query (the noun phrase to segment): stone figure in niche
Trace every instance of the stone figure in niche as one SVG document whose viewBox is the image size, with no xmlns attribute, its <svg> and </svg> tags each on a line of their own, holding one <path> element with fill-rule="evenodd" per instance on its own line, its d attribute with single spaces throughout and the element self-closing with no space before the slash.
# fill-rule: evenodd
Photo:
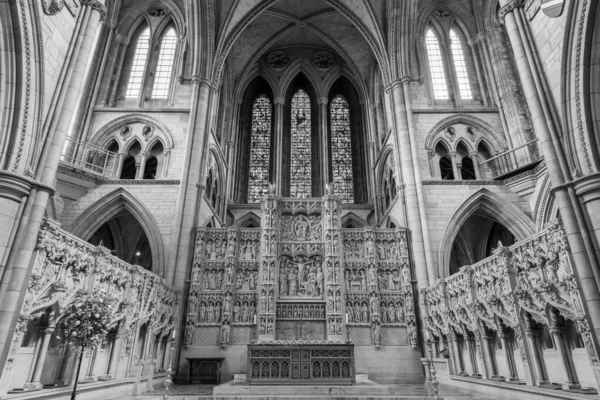
<svg viewBox="0 0 600 400">
<path fill-rule="evenodd" d="M 230 324 L 227 318 L 225 318 L 222 324 L 221 329 L 221 345 L 227 345 L 229 344 Z"/>
<path fill-rule="evenodd" d="M 194 326 L 192 321 L 188 321 L 187 324 L 185 334 L 184 345 L 187 347 L 191 346 L 193 342 L 193 334 Z"/>
<path fill-rule="evenodd" d="M 379 309 L 377 296 L 373 293 L 371 296 L 370 301 L 370 306 L 371 314 L 374 315 L 372 314 L 378 315 L 379 313 Z"/>
<path fill-rule="evenodd" d="M 405 256 L 407 253 L 407 245 L 406 240 L 404 236 L 401 236 L 400 239 L 399 244 L 400 252 L 400 256 Z"/>
<path fill-rule="evenodd" d="M 260 301 L 260 312 L 262 313 L 266 313 L 267 311 L 267 298 L 265 293 L 264 290 L 261 294 Z"/>
<path fill-rule="evenodd" d="M 195 313 L 196 309 L 197 300 L 196 293 L 192 293 L 189 298 L 189 308 L 188 313 L 192 314 Z"/>
<path fill-rule="evenodd" d="M 351 323 L 355 322 L 354 319 L 354 311 L 351 303 L 347 303 L 346 306 L 346 310 L 348 317 L 348 322 Z"/>
<path fill-rule="evenodd" d="M 214 311 L 212 303 L 207 306 L 206 315 L 206 322 L 211 323 L 214 321 Z"/>
<path fill-rule="evenodd" d="M 242 322 L 249 322 L 249 308 L 247 304 L 248 303 L 244 303 L 242 307 Z"/>
<path fill-rule="evenodd" d="M 351 290 L 350 277 L 350 272 L 347 270 L 344 271 L 345 285 L 346 291 L 350 291 Z"/>
<path fill-rule="evenodd" d="M 240 308 L 239 303 L 235 303 L 233 310 L 233 322 L 235 323 L 240 322 Z"/>
<path fill-rule="evenodd" d="M 269 307 L 268 312 L 270 313 L 274 313 L 275 311 L 275 304 L 273 292 L 271 291 L 268 296 L 268 303 Z"/>
<path fill-rule="evenodd" d="M 307 217 L 302 215 L 298 215 L 294 220 L 292 226 L 293 232 L 296 240 L 303 241 L 307 241 L 309 236 L 310 223 Z"/>
<path fill-rule="evenodd" d="M 225 298 L 223 304 L 223 312 L 226 313 L 230 313 L 231 309 L 231 294 L 228 293 Z"/>
<path fill-rule="evenodd" d="M 333 294 L 331 290 L 329 290 L 327 297 L 327 306 L 329 311 L 332 312 L 334 311 L 334 298 Z"/>
<path fill-rule="evenodd" d="M 388 319 L 389 323 L 395 323 L 396 321 L 396 315 L 395 308 L 393 304 L 390 304 L 388 308 Z"/>
<path fill-rule="evenodd" d="M 372 285 L 377 286 L 377 281 L 378 283 L 377 277 L 377 273 L 373 264 L 371 264 L 368 269 L 369 282 L 371 286 Z"/>
<path fill-rule="evenodd" d="M 235 242 L 232 240 L 230 240 L 228 245 L 227 252 L 227 256 L 230 257 L 234 257 L 235 255 Z"/>
<path fill-rule="evenodd" d="M 382 244 L 379 248 L 379 253 L 378 251 L 379 259 L 382 260 L 386 260 L 387 258 L 386 254 L 386 250 L 384 246 Z"/>
<path fill-rule="evenodd" d="M 373 343 L 376 347 L 377 346 L 381 345 L 381 336 L 380 327 L 378 322 L 376 322 L 372 325 Z"/>
<path fill-rule="evenodd" d="M 201 322 L 205 322 L 206 308 L 205 304 L 203 302 L 200 306 L 198 316 L 198 321 Z"/>
<path fill-rule="evenodd" d="M 266 320 L 261 318 L 260 322 L 260 326 L 259 328 L 261 336 L 266 334 Z"/>
<path fill-rule="evenodd" d="M 341 306 L 340 301 L 341 295 L 339 291 L 336 292 L 335 303 L 335 312 L 339 313 L 340 311 L 341 313 Z"/>
<path fill-rule="evenodd" d="M 360 290 L 365 291 L 367 288 L 366 279 L 364 271 L 360 270 L 359 275 L 360 273 Z"/>
<path fill-rule="evenodd" d="M 213 244 L 212 240 L 207 240 L 205 247 L 205 258 L 207 259 L 211 259 L 213 251 L 212 249 Z"/>
<path fill-rule="evenodd" d="M 226 282 L 231 284 L 233 281 L 234 269 L 233 264 L 228 264 L 226 268 Z"/>
<path fill-rule="evenodd" d="M 402 274 L 403 284 L 405 285 L 409 285 L 411 282 L 410 276 L 410 272 L 408 264 L 404 264 L 402 267 Z"/>
<path fill-rule="evenodd" d="M 324 291 L 323 282 L 324 279 L 323 274 L 322 267 L 318 267 L 317 269 L 316 278 L 317 292 L 320 296 Z"/>
<path fill-rule="evenodd" d="M 397 304 L 396 307 L 396 314 L 397 318 L 396 319 L 398 323 L 404 323 L 404 315 L 403 308 L 401 304 Z"/>
<path fill-rule="evenodd" d="M 201 270 L 199 266 L 194 266 L 192 273 L 192 283 L 194 284 L 198 284 L 200 280 L 201 272 Z"/>
<path fill-rule="evenodd" d="M 217 304 L 214 308 L 214 313 L 215 319 L 214 317 L 214 322 L 218 322 L 220 321 L 221 311 L 220 307 Z"/>
<path fill-rule="evenodd" d="M 368 308 L 366 303 L 363 303 L 362 305 L 361 312 L 362 310 L 361 322 L 367 322 L 369 321 Z"/>
<path fill-rule="evenodd" d="M 388 310 L 385 303 L 382 303 L 380 307 L 380 311 L 381 321 L 383 323 L 387 323 L 388 321 L 388 317 L 387 312 L 388 314 Z"/>
<path fill-rule="evenodd" d="M 374 253 L 375 251 L 374 244 L 372 239 L 369 239 L 366 244 L 366 247 L 367 257 L 372 258 L 376 255 Z"/>
</svg>

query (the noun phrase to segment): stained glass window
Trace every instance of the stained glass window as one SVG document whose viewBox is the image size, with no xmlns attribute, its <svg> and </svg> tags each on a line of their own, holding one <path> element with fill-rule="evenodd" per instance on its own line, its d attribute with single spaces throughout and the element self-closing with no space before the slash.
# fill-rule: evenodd
<svg viewBox="0 0 600 400">
<path fill-rule="evenodd" d="M 312 171 L 311 164 L 312 160 L 311 153 L 311 102 L 307 93 L 303 90 L 299 90 L 293 97 L 291 103 L 291 146 L 290 179 L 290 197 L 305 198 L 312 196 L 312 192 L 311 175 Z"/>
<path fill-rule="evenodd" d="M 462 99 L 472 99 L 472 97 L 468 75 L 461 42 L 459 37 L 453 29 L 450 30 L 451 47 L 459 90 Z"/>
<path fill-rule="evenodd" d="M 142 87 L 145 69 L 149 51 L 150 30 L 147 26 L 138 38 L 130 72 L 128 85 L 126 92 L 126 98 L 135 98 L 139 97 Z"/>
<path fill-rule="evenodd" d="M 448 92 L 443 62 L 442 53 L 441 55 L 439 40 L 433 31 L 429 29 L 426 35 L 426 45 L 431 76 L 431 80 L 434 97 L 435 99 L 444 100 L 448 100 Z"/>
<path fill-rule="evenodd" d="M 333 99 L 330 105 L 331 148 L 332 160 L 332 170 L 335 193 L 341 198 L 343 203 L 353 203 L 354 199 L 353 173 L 352 162 L 352 154 L 350 128 L 350 113 L 348 101 L 341 95 L 337 95 Z"/>
<path fill-rule="evenodd" d="M 262 94 L 256 98 L 253 104 L 252 113 L 251 140 L 250 147 L 250 166 L 248 188 L 248 203 L 258 203 L 263 193 L 268 190 L 271 141 L 272 107 L 270 100 L 266 95 Z"/>
<path fill-rule="evenodd" d="M 174 61 L 177 42 L 177 37 L 173 28 L 169 28 L 163 37 L 160 48 L 160 52 L 157 64 L 154 83 L 153 85 L 152 98 L 159 99 L 167 99 L 170 84 Z"/>
</svg>

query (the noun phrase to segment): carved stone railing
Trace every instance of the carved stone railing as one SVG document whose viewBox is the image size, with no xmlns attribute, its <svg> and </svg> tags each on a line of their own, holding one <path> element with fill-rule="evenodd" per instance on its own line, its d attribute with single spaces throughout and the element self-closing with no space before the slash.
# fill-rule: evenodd
<svg viewBox="0 0 600 400">
<path fill-rule="evenodd" d="M 43 316 L 45 324 L 51 327 L 57 326 L 79 291 L 99 289 L 104 291 L 112 297 L 115 305 L 111 324 L 114 343 L 112 347 L 115 361 L 122 358 L 131 356 L 140 327 L 145 324 L 149 333 L 156 341 L 163 340 L 175 328 L 181 294 L 164 284 L 159 276 L 136 265 L 130 265 L 111 255 L 109 250 L 101 246 L 94 246 L 60 228 L 58 223 L 49 219 L 44 219 L 39 235 L 33 269 L 11 347 L 7 364 L 2 377 L 4 387 L 10 380 L 12 365 L 18 352 L 29 321 Z M 146 351 L 151 351 L 149 344 Z"/>
<path fill-rule="evenodd" d="M 473 351 L 483 364 L 488 374 L 495 367 L 480 358 L 489 358 L 491 350 L 481 348 L 481 340 L 494 332 L 504 341 L 508 331 L 518 348 L 526 375 L 525 380 L 532 384 L 534 374 L 541 375 L 540 370 L 533 363 L 539 362 L 532 355 L 533 341 L 525 341 L 523 336 L 537 336 L 540 325 L 557 328 L 557 318 L 573 321 L 583 341 L 596 376 L 599 368 L 598 357 L 587 316 L 583 307 L 577 282 L 573 273 L 571 257 L 564 230 L 558 222 L 554 221 L 543 231 L 510 247 L 503 247 L 500 243 L 493 255 L 471 266 L 462 267 L 459 273 L 441 280 L 437 284 L 421 290 L 420 304 L 424 317 L 428 336 L 433 336 L 436 342 L 472 338 L 476 340 L 477 346 Z M 457 350 L 460 346 L 447 345 L 455 361 L 455 371 L 463 371 L 461 356 Z M 538 383 L 543 379 L 538 376 Z"/>
</svg>

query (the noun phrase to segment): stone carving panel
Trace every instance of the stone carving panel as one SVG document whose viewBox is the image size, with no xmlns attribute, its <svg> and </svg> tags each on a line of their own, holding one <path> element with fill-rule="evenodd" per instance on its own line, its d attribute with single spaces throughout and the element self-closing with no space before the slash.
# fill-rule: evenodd
<svg viewBox="0 0 600 400">
<path fill-rule="evenodd" d="M 300 214 L 298 215 L 283 215 L 281 219 L 281 241 L 287 241 L 304 242 L 309 241 L 313 242 L 322 240 L 322 224 L 320 216 L 313 215 L 307 216 Z"/>
<path fill-rule="evenodd" d="M 325 305 L 321 303 L 308 304 L 306 303 L 280 303 L 277 305 L 276 316 L 278 320 L 324 320 L 326 315 L 325 309 Z"/>
<path fill-rule="evenodd" d="M 285 256 L 280 257 L 279 286 L 279 290 L 280 298 L 295 298 L 322 299 L 324 296 L 324 280 L 322 264 L 322 258 L 318 256 L 308 257 L 301 254 L 295 257 Z"/>
<path fill-rule="evenodd" d="M 237 293 L 235 297 L 235 301 L 232 312 L 232 316 L 231 320 L 234 325 L 254 324 L 256 313 L 256 294 Z"/>
</svg>

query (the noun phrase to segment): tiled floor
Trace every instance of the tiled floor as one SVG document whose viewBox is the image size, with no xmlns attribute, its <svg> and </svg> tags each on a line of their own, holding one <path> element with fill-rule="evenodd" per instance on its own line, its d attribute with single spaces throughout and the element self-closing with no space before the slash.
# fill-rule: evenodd
<svg viewBox="0 0 600 400">
<path fill-rule="evenodd" d="M 173 385 L 169 391 L 168 398 L 174 400 L 226 399 L 231 400 L 239 398 L 237 397 L 215 397 L 212 395 L 214 385 Z M 409 384 L 393 384 L 389 386 L 391 395 L 372 397 L 344 397 L 344 399 L 365 399 L 374 398 L 397 399 L 434 399 L 433 392 L 423 385 Z M 460 400 L 477 399 L 481 397 L 450 387 L 440 385 L 439 390 L 439 398 Z M 133 398 L 136 400 L 154 400 L 162 399 L 164 395 L 164 389 L 162 389 Z M 292 399 L 292 397 L 286 396 L 279 397 L 271 396 L 267 397 L 255 396 L 247 396 L 246 398 L 250 398 L 254 400 L 279 399 Z M 328 399 L 343 399 L 340 397 L 328 397 Z M 298 399 L 303 398 L 310 398 L 314 399 L 318 397 L 297 397 Z"/>
</svg>

